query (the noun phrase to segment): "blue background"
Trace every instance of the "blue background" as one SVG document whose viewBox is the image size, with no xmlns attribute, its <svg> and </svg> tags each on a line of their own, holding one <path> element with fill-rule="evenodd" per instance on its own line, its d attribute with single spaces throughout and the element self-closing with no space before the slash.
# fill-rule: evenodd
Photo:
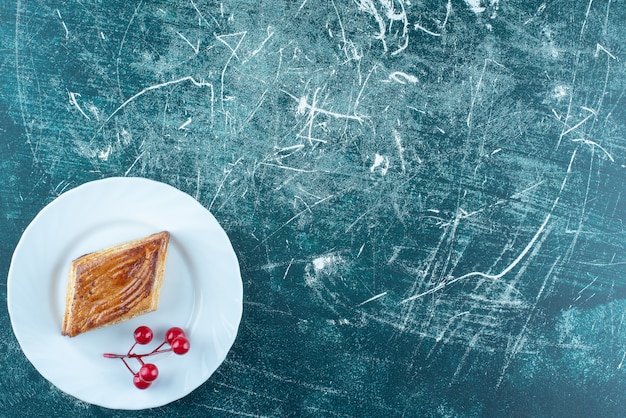
<svg viewBox="0 0 626 418">
<path fill-rule="evenodd" d="M 626 6 L 622 0 L 568 1 L 353 0 L 249 1 L 174 0 L 168 1 L 17 1 L 0 3 L 0 301 L 0 416 L 445 416 L 623 416 L 626 405 L 626 125 L 625 88 Z M 206 383 L 182 400 L 154 410 L 129 413 L 91 406 L 61 392 L 39 375 L 24 356 L 12 332 L 6 305 L 6 278 L 15 244 L 36 213 L 60 194 L 86 182 L 110 176 L 141 176 L 168 183 L 193 196 L 214 214 L 229 235 L 241 263 L 245 310 L 237 339 L 225 362 Z"/>
</svg>

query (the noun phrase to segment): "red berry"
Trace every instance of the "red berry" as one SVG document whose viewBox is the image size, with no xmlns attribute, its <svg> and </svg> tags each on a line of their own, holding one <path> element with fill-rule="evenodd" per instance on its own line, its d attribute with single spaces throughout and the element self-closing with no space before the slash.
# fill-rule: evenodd
<svg viewBox="0 0 626 418">
<path fill-rule="evenodd" d="M 156 365 L 149 363 L 145 363 L 140 369 L 138 373 L 141 379 L 147 382 L 151 382 L 155 380 L 157 378 L 158 374 L 158 369 Z"/>
<path fill-rule="evenodd" d="M 137 343 L 140 344 L 144 345 L 149 343 L 153 338 L 153 333 L 151 329 L 149 327 L 145 326 L 140 326 L 135 330 L 134 334 L 134 338 Z"/>
<path fill-rule="evenodd" d="M 181 328 L 177 327 L 173 327 L 169 329 L 168 329 L 165 336 L 167 343 L 171 345 L 173 340 L 178 337 L 180 336 L 185 337 L 185 333 L 184 332 Z"/>
<path fill-rule="evenodd" d="M 138 373 L 133 376 L 133 382 L 135 386 L 139 389 L 146 389 L 151 386 L 151 382 L 146 381 L 142 379 L 139 373 Z"/>
<path fill-rule="evenodd" d="M 172 351 L 176 354 L 181 355 L 185 354 L 189 351 L 190 347 L 190 345 L 189 341 L 186 337 L 182 336 L 177 336 L 179 337 L 174 338 L 171 343 Z"/>
<path fill-rule="evenodd" d="M 139 389 L 146 389 L 150 387 L 153 381 L 157 379 L 159 372 L 157 366 L 151 363 L 145 363 L 143 359 L 145 357 L 167 352 L 172 351 L 178 355 L 186 354 L 190 349 L 190 343 L 184 331 L 178 327 L 172 327 L 167 330 L 164 342 L 150 352 L 141 354 L 135 353 L 133 351 L 137 343 L 144 345 L 151 342 L 154 336 L 153 331 L 147 326 L 138 326 L 134 332 L 134 338 L 135 342 L 126 354 L 120 354 L 104 353 L 104 358 L 117 358 L 121 359 L 133 376 L 133 384 Z M 137 359 L 141 364 L 139 371 L 135 373 L 125 359 L 133 359 Z M 172 349 L 161 349 L 165 344 L 169 344 Z"/>
</svg>

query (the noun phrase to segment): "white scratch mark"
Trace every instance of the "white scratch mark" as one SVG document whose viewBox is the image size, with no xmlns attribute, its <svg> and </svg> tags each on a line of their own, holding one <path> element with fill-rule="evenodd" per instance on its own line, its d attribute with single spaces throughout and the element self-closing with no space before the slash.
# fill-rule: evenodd
<svg viewBox="0 0 626 418">
<path fill-rule="evenodd" d="M 126 171 L 124 175 L 124 176 L 128 176 L 129 173 L 140 159 L 145 153 L 145 151 L 142 151 L 136 158 L 129 168 Z"/>
<path fill-rule="evenodd" d="M 585 286 L 585 287 L 581 289 L 578 293 L 580 295 L 587 289 L 590 287 L 597 281 L 598 277 L 599 276 L 595 276 L 592 281 Z"/>
<path fill-rule="evenodd" d="M 458 277 L 443 281 L 433 288 L 407 298 L 398 303 L 403 304 L 436 292 L 452 284 L 470 277 L 481 277 L 492 280 L 499 280 L 515 268 L 534 246 L 537 241 L 544 231 L 553 214 L 554 210 L 558 204 L 561 194 L 564 189 L 570 174 L 576 154 L 576 150 L 573 151 L 569 164 L 566 175 L 565 175 L 560 189 L 554 201 L 550 210 L 542 223 L 534 235 L 524 248 L 514 260 L 498 274 L 492 274 L 476 271 L 468 273 Z"/>
<path fill-rule="evenodd" d="M 196 188 L 195 199 L 198 200 L 199 200 L 200 195 L 201 177 L 201 170 L 199 165 L 197 168 L 197 175 Z"/>
<path fill-rule="evenodd" d="M 562 140 L 565 136 L 578 128 L 588 121 L 591 117 L 595 115 L 595 112 L 588 108 L 583 108 L 583 109 L 588 111 L 591 113 L 588 115 L 575 125 L 566 129 L 561 132 L 557 145 L 557 149 L 559 147 Z M 567 126 L 564 122 L 564 127 Z"/>
<path fill-rule="evenodd" d="M 190 116 L 187 120 L 178 127 L 178 131 L 179 130 L 187 129 L 185 128 L 192 122 L 192 118 Z"/>
<path fill-rule="evenodd" d="M 382 293 L 381 293 L 370 298 L 356 305 L 356 307 L 359 307 L 376 300 L 387 295 L 388 292 L 386 291 Z"/>
<path fill-rule="evenodd" d="M 212 207 L 221 191 L 227 178 L 229 177 L 233 169 L 231 168 L 232 169 L 228 169 L 224 170 L 225 174 L 220 183 L 216 192 L 211 201 L 209 205 L 208 210 L 211 211 Z"/>
<path fill-rule="evenodd" d="M 359 105 L 360 99 L 372 73 L 377 68 L 377 64 L 373 65 L 369 72 L 367 76 L 361 85 L 361 88 L 358 93 L 354 103 L 354 112 L 352 113 L 356 114 L 356 111 Z"/>
<path fill-rule="evenodd" d="M 389 80 L 397 82 L 404 85 L 404 84 L 411 83 L 413 84 L 419 82 L 418 78 L 412 75 L 399 71 L 395 71 L 389 74 Z"/>
<path fill-rule="evenodd" d="M 408 106 L 406 107 L 417 112 L 421 114 L 424 114 L 424 116 L 427 112 L 423 110 L 410 106 Z"/>
<path fill-rule="evenodd" d="M 350 61 L 352 58 L 349 56 L 348 51 L 348 47 L 349 43 L 347 40 L 345 31 L 339 12 L 335 3 L 334 0 L 330 0 L 333 6 L 337 18 L 341 33 L 342 37 L 342 44 L 343 42 L 342 50 L 343 50 L 347 60 Z"/>
<path fill-rule="evenodd" d="M 299 13 L 303 8 L 306 4 L 308 0 L 303 0 L 303 1 L 298 9 L 297 14 L 296 12 L 296 17 Z"/>
<path fill-rule="evenodd" d="M 91 114 L 95 116 L 96 120 L 99 122 L 100 120 L 98 108 L 95 105 L 91 104 L 87 104 L 87 108 Z"/>
<path fill-rule="evenodd" d="M 535 311 L 547 284 L 548 280 L 553 274 L 555 268 L 560 260 L 560 256 L 558 256 L 545 277 L 542 285 L 535 299 L 535 303 L 526 319 L 524 324 L 510 350 L 507 349 L 506 359 L 501 371 L 496 387 L 500 387 L 503 381 L 507 371 L 510 365 L 513 360 L 523 348 L 527 340 L 526 333 L 529 324 L 535 315 Z"/>
<path fill-rule="evenodd" d="M 467 315 L 471 313 L 470 311 L 465 311 L 458 313 L 448 319 L 446 326 L 442 328 L 441 332 L 439 334 L 435 339 L 436 342 L 441 342 L 446 334 L 446 333 L 451 327 L 457 318 Z"/>
<path fill-rule="evenodd" d="M 310 170 L 293 167 L 277 164 L 264 162 L 260 162 L 259 165 L 269 166 L 291 171 L 306 173 L 314 173 L 319 171 L 317 170 Z"/>
<path fill-rule="evenodd" d="M 373 16 L 377 23 L 379 27 L 379 33 L 373 38 L 378 39 L 382 42 L 384 51 L 387 52 L 388 48 L 386 40 L 386 35 L 387 29 L 386 24 L 384 20 L 374 5 L 372 0 L 361 0 L 358 4 L 360 10 L 370 13 Z"/>
<path fill-rule="evenodd" d="M 414 24 L 414 29 L 416 30 L 420 30 L 424 32 L 429 35 L 438 37 L 442 35 L 448 22 L 452 9 L 452 5 L 451 0 L 448 0 L 446 7 L 446 14 L 443 22 L 440 27 L 441 29 L 441 33 L 434 32 L 428 29 L 417 23 Z"/>
<path fill-rule="evenodd" d="M 472 339 L 469 342 L 465 351 L 460 360 L 456 370 L 452 377 L 452 382 L 456 381 L 465 363 L 471 352 L 475 347 L 482 333 L 482 329 L 473 335 Z"/>
<path fill-rule="evenodd" d="M 542 285 L 535 299 L 535 304 L 532 309 L 537 309 L 537 305 L 539 302 L 547 285 L 549 278 L 553 276 L 554 271 L 556 267 L 559 263 L 561 258 L 560 256 L 557 256 L 555 260 L 547 274 L 546 274 Z"/>
<path fill-rule="evenodd" d="M 597 43 L 596 50 L 594 56 L 595 57 L 597 58 L 599 56 L 599 52 L 602 51 L 606 53 L 609 57 L 615 60 L 617 60 L 617 57 L 613 54 L 601 44 Z"/>
<path fill-rule="evenodd" d="M 59 10 L 60 9 L 56 9 L 57 14 L 65 31 L 65 39 L 69 39 L 69 31 L 63 19 Z"/>
<path fill-rule="evenodd" d="M 222 112 L 225 112 L 224 105 L 225 99 L 224 95 L 225 77 L 227 69 L 228 68 L 233 57 L 239 60 L 237 52 L 248 32 L 244 31 L 235 33 L 223 35 L 214 35 L 217 39 L 230 49 L 231 53 L 224 65 L 221 72 L 220 83 L 221 83 L 220 92 L 221 106 Z M 235 46 L 232 46 L 225 40 L 231 37 L 240 37 Z"/>
<path fill-rule="evenodd" d="M 304 148 L 304 144 L 297 144 L 293 145 L 280 148 L 277 148 L 277 152 L 273 155 L 279 155 L 282 157 L 287 157 L 303 149 Z"/>
<path fill-rule="evenodd" d="M 515 199 L 518 198 L 532 190 L 541 185 L 546 181 L 542 180 L 523 190 L 519 192 L 517 192 L 510 196 L 511 199 Z"/>
<path fill-rule="evenodd" d="M 378 32 L 374 37 L 382 42 L 384 51 L 388 53 L 387 36 L 390 32 L 391 28 L 395 22 L 402 22 L 402 32 L 399 38 L 403 39 L 403 43 L 390 54 L 393 55 L 398 55 L 408 47 L 409 39 L 409 20 L 404 6 L 405 2 L 401 0 L 396 2 L 391 0 L 383 0 L 379 2 L 383 10 L 384 18 L 383 17 L 372 0 L 359 0 L 357 4 L 359 9 L 372 15 L 378 24 Z M 396 3 L 400 6 L 400 11 L 396 11 Z M 385 17 L 389 21 L 389 25 L 385 20 Z"/>
<path fill-rule="evenodd" d="M 327 142 L 313 137 L 313 129 L 314 121 L 317 115 L 321 114 L 340 119 L 355 120 L 362 124 L 362 118 L 356 115 L 344 114 L 324 109 L 317 106 L 317 96 L 321 89 L 317 88 L 314 93 L 311 104 L 308 103 L 308 98 L 305 96 L 298 98 L 286 91 L 281 89 L 281 91 L 289 96 L 297 102 L 298 102 L 298 106 L 296 110 L 296 115 L 307 115 L 307 122 L 302 130 L 308 130 L 307 135 L 303 137 L 308 140 L 309 144 L 312 144 L 314 140 L 320 142 Z"/>
<path fill-rule="evenodd" d="M 626 351 L 625 351 L 620 362 L 617 367 L 618 371 L 619 370 L 622 368 L 624 361 L 626 358 Z"/>
<path fill-rule="evenodd" d="M 402 140 L 399 132 L 395 129 L 393 129 L 393 132 L 394 138 L 398 151 L 401 164 L 401 169 L 404 174 L 406 171 L 406 165 L 404 157 L 404 153 L 405 149 L 402 144 Z M 421 165 L 422 161 L 421 158 L 417 155 L 416 159 Z"/>
<path fill-rule="evenodd" d="M 473 12 L 476 14 L 479 14 L 485 11 L 486 9 L 485 7 L 481 6 L 481 0 L 465 0 L 465 1 Z"/>
<path fill-rule="evenodd" d="M 580 38 L 578 38 L 582 40 L 583 34 L 585 30 L 592 6 L 593 0 L 590 0 L 588 4 L 585 16 L 585 18 L 582 24 L 580 34 Z"/>
<path fill-rule="evenodd" d="M 267 42 L 271 39 L 274 34 L 273 28 L 269 25 L 266 30 L 267 34 L 266 38 L 262 41 L 260 45 L 250 54 L 250 58 L 256 56 L 263 48 Z M 243 63 L 247 62 L 248 59 L 244 60 Z"/>
<path fill-rule="evenodd" d="M 245 128 L 252 119 L 258 110 L 260 109 L 264 102 L 269 89 L 265 89 L 261 95 L 254 109 L 251 111 L 242 124 L 240 130 L 240 131 Z"/>
<path fill-rule="evenodd" d="M 193 50 L 195 54 L 198 54 L 200 49 L 200 39 L 198 39 L 196 45 L 192 44 L 184 35 L 177 31 L 176 30 L 176 34 L 184 40 Z"/>
<path fill-rule="evenodd" d="M 120 96 L 122 96 L 121 90 L 120 72 L 119 67 L 120 67 L 122 51 L 124 47 L 128 33 L 143 3 L 143 0 L 140 0 L 135 9 L 125 29 L 124 33 L 120 42 L 117 54 L 116 61 L 116 76 L 118 89 L 120 93 Z"/>
<path fill-rule="evenodd" d="M 363 55 L 358 49 L 356 45 L 350 40 L 346 36 L 346 32 L 338 9 L 336 5 L 334 0 L 331 0 L 337 19 L 340 28 L 342 41 L 341 39 L 342 48 L 341 48 L 347 60 L 343 63 L 349 62 L 353 60 L 360 61 Z M 330 36 L 333 37 L 332 30 L 327 26 Z"/>
<path fill-rule="evenodd" d="M 614 254 L 610 261 L 611 262 L 606 263 L 594 262 L 590 262 L 578 261 L 579 264 L 601 267 L 606 267 L 615 266 L 626 265 L 626 261 L 614 261 L 615 255 L 617 254 Z"/>
<path fill-rule="evenodd" d="M 606 156 L 610 159 L 610 161 L 614 163 L 615 161 L 611 154 L 604 148 L 600 145 L 594 141 L 582 138 L 577 138 L 579 139 L 573 139 L 572 142 L 581 142 L 587 145 L 590 145 L 598 148 L 602 151 L 603 151 Z"/>
<path fill-rule="evenodd" d="M 393 252 L 387 261 L 387 263 L 388 265 L 394 263 L 398 258 L 403 249 L 403 247 L 394 246 L 393 248 Z"/>
<path fill-rule="evenodd" d="M 61 195 L 71 184 L 71 182 L 67 182 L 64 180 L 62 180 L 54 189 L 54 193 L 57 195 Z M 59 188 L 63 183 L 63 187 L 59 190 Z"/>
<path fill-rule="evenodd" d="M 404 43 L 397 49 L 390 54 L 393 55 L 397 55 L 403 51 L 408 47 L 409 39 L 408 33 L 409 31 L 409 22 L 408 17 L 406 11 L 404 7 L 404 1 L 399 1 L 398 3 L 401 9 L 400 13 L 396 13 L 392 2 L 387 0 L 388 1 L 380 2 L 387 7 L 386 15 L 390 22 L 399 21 L 403 23 L 402 38 L 404 38 Z"/>
<path fill-rule="evenodd" d="M 221 413 L 225 413 L 230 416 L 239 416 L 255 418 L 265 418 L 270 416 L 265 416 L 261 415 L 248 413 L 231 409 L 228 409 L 220 407 L 212 406 L 204 404 L 195 404 L 198 406 L 211 410 L 217 411 Z"/>
<path fill-rule="evenodd" d="M 476 90 L 472 96 L 470 107 L 467 118 L 466 123 L 469 128 L 471 128 L 471 125 L 474 107 L 482 86 L 484 76 L 486 72 L 488 62 L 492 62 L 502 68 L 506 68 L 505 66 L 492 59 L 488 58 L 484 60 L 484 64 L 476 86 Z"/>
<path fill-rule="evenodd" d="M 107 149 L 100 152 L 98 155 L 99 158 L 104 161 L 107 161 L 110 154 L 112 150 L 111 144 L 108 144 Z"/>
<path fill-rule="evenodd" d="M 287 267 L 283 276 L 283 280 L 285 280 L 292 265 L 294 261 L 294 258 L 292 258 L 289 263 Z"/>
<path fill-rule="evenodd" d="M 192 6 L 195 10 L 203 22 L 208 26 L 210 26 L 196 5 L 193 0 L 190 0 Z M 219 23 L 212 14 L 209 13 L 209 15 L 217 26 L 220 27 L 220 25 Z"/>
<path fill-rule="evenodd" d="M 538 7 L 538 8 L 533 17 L 532 17 L 524 22 L 524 25 L 527 25 L 532 22 L 544 12 L 547 6 L 545 2 Z"/>
<path fill-rule="evenodd" d="M 71 104 L 76 107 L 81 114 L 90 121 L 90 118 L 83 110 L 77 102 L 76 97 L 78 97 L 82 96 L 78 93 L 70 92 L 68 90 L 68 94 L 70 99 L 70 104 Z"/>
<path fill-rule="evenodd" d="M 452 8 L 452 4 L 451 0 L 448 0 L 446 7 L 446 15 L 442 24 L 441 27 L 442 32 L 443 32 L 451 14 Z"/>
<path fill-rule="evenodd" d="M 317 89 L 314 95 L 314 98 L 312 104 L 308 104 L 308 98 L 304 96 L 298 99 L 290 94 L 289 95 L 293 98 L 298 101 L 298 106 L 295 114 L 301 115 L 306 114 L 308 109 L 310 114 L 322 114 L 336 118 L 340 119 L 344 119 L 355 120 L 361 123 L 362 122 L 362 118 L 356 115 L 344 114 L 327 110 L 317 107 L 316 96 L 320 89 Z"/>
<path fill-rule="evenodd" d="M 109 120 L 130 103 L 139 97 L 153 90 L 154 90 L 188 81 L 199 87 L 209 87 L 211 94 L 211 112 L 213 116 L 213 86 L 210 82 L 198 81 L 191 76 L 186 76 L 181 78 L 158 84 L 145 88 L 125 101 L 112 112 L 106 119 L 94 135 L 94 138 L 99 133 L 100 133 Z"/>
<path fill-rule="evenodd" d="M 267 94 L 270 88 L 266 88 L 261 95 L 255 107 L 248 115 L 245 120 L 241 125 L 239 132 L 245 128 L 252 119 L 256 113 L 262 106 L 265 100 Z M 274 81 L 278 80 L 282 66 L 283 58 L 283 50 L 281 47 L 279 50 L 279 60 Z"/>
<path fill-rule="evenodd" d="M 373 165 L 370 168 L 370 172 L 374 173 L 373 172 L 377 169 L 380 169 L 381 175 L 384 176 L 386 175 L 389 168 L 389 159 L 385 156 L 379 155 L 381 154 L 376 153 Z"/>
<path fill-rule="evenodd" d="M 228 62 L 233 56 L 239 60 L 239 58 L 236 53 L 241 43 L 247 34 L 246 30 L 241 32 L 238 32 L 230 34 L 220 35 L 215 34 L 216 39 L 217 39 L 230 49 L 231 55 Z M 237 37 L 241 36 L 239 40 L 234 47 L 229 44 L 225 39 L 232 37 Z"/>
<path fill-rule="evenodd" d="M 301 139 L 305 139 L 311 144 L 314 142 L 318 143 L 322 143 L 326 144 L 328 141 L 324 139 L 314 137 L 309 134 L 307 135 L 297 134 L 296 136 Z"/>
<path fill-rule="evenodd" d="M 275 230 L 264 238 L 253 250 L 255 250 L 261 245 L 292 222 L 297 219 L 305 213 L 310 212 L 312 208 L 336 196 L 335 194 L 332 194 L 315 202 L 306 208 L 297 213 Z"/>
<path fill-rule="evenodd" d="M 437 37 L 442 36 L 440 35 L 442 34 L 431 31 L 417 23 L 414 24 L 414 29 L 416 30 L 420 30 L 432 36 L 436 36 Z"/>
<path fill-rule="evenodd" d="M 594 109 L 586 106 L 581 106 L 581 109 L 585 110 L 591 113 L 595 116 L 598 116 L 598 114 L 597 110 Z"/>
</svg>

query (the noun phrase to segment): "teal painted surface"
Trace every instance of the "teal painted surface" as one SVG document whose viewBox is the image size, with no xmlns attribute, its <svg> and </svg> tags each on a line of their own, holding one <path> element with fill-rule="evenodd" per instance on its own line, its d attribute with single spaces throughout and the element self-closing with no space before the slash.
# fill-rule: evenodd
<svg viewBox="0 0 626 418">
<path fill-rule="evenodd" d="M 623 1 L 333 1 L 89 1 L 4 1 L 0 7 L 0 234 L 0 328 L 0 416 L 524 416 L 621 416 L 626 406 L 626 208 L 625 5 Z M 244 286 L 244 314 L 238 338 L 228 358 L 211 379 L 186 398 L 156 410 L 127 413 L 90 406 L 60 392 L 40 376 L 23 355 L 12 332 L 6 305 L 6 277 L 13 251 L 22 232 L 39 210 L 60 194 L 89 180 L 123 175 L 149 177 L 182 189 L 211 210 L 230 236 L 241 263 Z"/>
</svg>

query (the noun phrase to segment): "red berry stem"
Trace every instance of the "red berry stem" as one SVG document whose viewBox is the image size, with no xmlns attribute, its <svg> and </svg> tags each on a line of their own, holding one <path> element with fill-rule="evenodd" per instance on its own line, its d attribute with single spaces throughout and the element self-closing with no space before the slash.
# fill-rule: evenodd
<svg viewBox="0 0 626 418">
<path fill-rule="evenodd" d="M 104 352 L 103 357 L 108 358 L 123 358 L 127 356 L 123 355 L 120 355 L 109 353 L 105 353 Z"/>
<path fill-rule="evenodd" d="M 172 350 L 173 349 L 170 348 L 166 349 L 155 351 L 149 354 L 150 355 L 162 354 L 163 353 L 171 352 Z"/>
<path fill-rule="evenodd" d="M 124 358 L 121 358 L 122 361 L 127 368 L 131 373 L 131 374 L 135 375 L 135 373 L 132 369 L 128 364 Z"/>
<path fill-rule="evenodd" d="M 144 345 L 148 344 L 153 338 L 153 332 L 148 326 L 140 326 L 135 330 L 134 335 L 135 341 L 126 354 L 103 353 L 103 357 L 108 358 L 117 358 L 121 359 L 125 366 L 133 376 L 133 384 L 139 389 L 147 389 L 157 377 L 159 373 L 157 366 L 153 364 L 144 362 L 143 358 L 146 357 L 169 352 L 173 352 L 178 355 L 186 354 L 189 350 L 189 342 L 185 335 L 184 331 L 178 327 L 173 327 L 167 330 L 164 343 L 163 342 L 150 352 L 146 353 L 133 353 L 134 348 L 139 344 Z M 141 366 L 138 372 L 135 372 L 128 363 L 126 359 L 132 359 L 136 359 Z M 162 348 L 168 344 L 170 348 Z"/>
<path fill-rule="evenodd" d="M 153 350 L 153 353 L 155 353 L 161 349 L 161 347 L 162 347 L 167 344 L 167 341 L 165 341 L 161 343 L 158 347 Z M 172 351 L 170 350 L 172 349 L 168 350 L 167 351 Z M 162 351 L 165 352 L 166 352 L 166 351 Z"/>
<path fill-rule="evenodd" d="M 171 348 L 160 350 L 158 349 L 164 345 L 162 344 L 151 352 L 147 353 L 140 354 L 136 353 L 121 354 L 107 353 L 103 353 L 103 357 L 108 358 L 121 358 L 119 359 L 128 358 L 134 358 L 141 359 L 141 358 L 155 355 L 172 351 Z"/>
</svg>

